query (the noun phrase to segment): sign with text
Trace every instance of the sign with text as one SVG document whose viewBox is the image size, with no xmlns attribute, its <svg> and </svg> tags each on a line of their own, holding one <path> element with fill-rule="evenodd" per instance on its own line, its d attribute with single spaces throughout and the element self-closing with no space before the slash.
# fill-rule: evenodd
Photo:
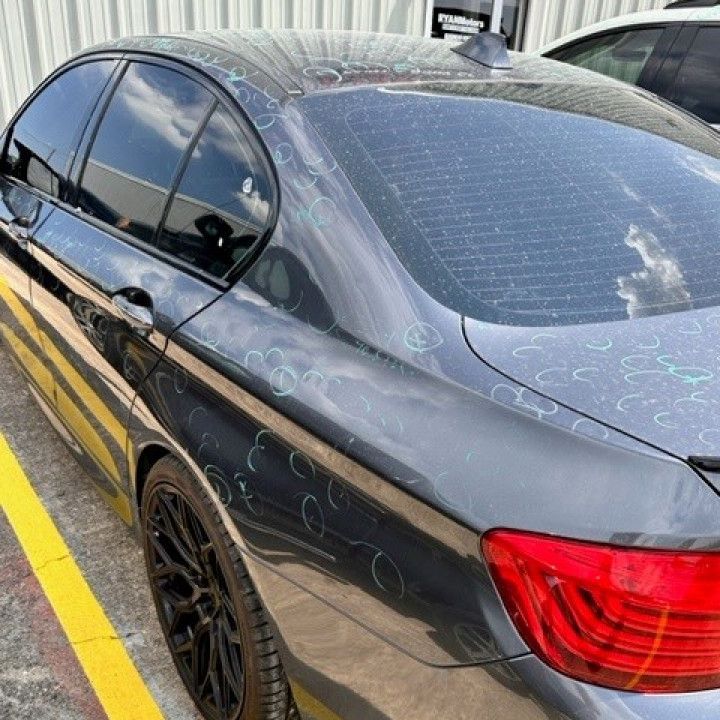
<svg viewBox="0 0 720 720">
<path fill-rule="evenodd" d="M 473 35 L 489 29 L 492 7 L 492 0 L 428 0 L 429 33 L 432 37 L 445 39 L 450 41 L 461 42 Z M 526 0 L 505 0 L 502 17 L 502 32 L 507 36 L 509 48 L 518 48 L 519 42 L 518 31 L 522 26 L 524 20 Z"/>
</svg>

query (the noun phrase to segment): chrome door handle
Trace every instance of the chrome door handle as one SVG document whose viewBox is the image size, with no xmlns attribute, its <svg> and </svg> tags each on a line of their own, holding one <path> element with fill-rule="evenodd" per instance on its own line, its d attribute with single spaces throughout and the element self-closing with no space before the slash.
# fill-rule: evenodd
<svg viewBox="0 0 720 720">
<path fill-rule="evenodd" d="M 143 305 L 132 302 L 126 295 L 121 292 L 112 297 L 112 303 L 122 319 L 129 325 L 134 332 L 143 337 L 147 337 L 153 329 L 154 323 L 153 313 L 151 309 Z"/>
</svg>

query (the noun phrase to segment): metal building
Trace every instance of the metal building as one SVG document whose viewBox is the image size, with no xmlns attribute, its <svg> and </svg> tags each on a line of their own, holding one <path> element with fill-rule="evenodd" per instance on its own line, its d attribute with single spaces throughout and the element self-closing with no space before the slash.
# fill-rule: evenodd
<svg viewBox="0 0 720 720">
<path fill-rule="evenodd" d="M 5 122 L 34 86 L 59 63 L 82 48 L 120 35 L 228 27 L 278 27 L 355 29 L 417 34 L 425 31 L 426 0 L 0 0 L 0 122 Z M 570 31 L 604 18 L 638 10 L 662 7 L 668 0 L 528 0 L 523 49 L 532 50 Z"/>
</svg>

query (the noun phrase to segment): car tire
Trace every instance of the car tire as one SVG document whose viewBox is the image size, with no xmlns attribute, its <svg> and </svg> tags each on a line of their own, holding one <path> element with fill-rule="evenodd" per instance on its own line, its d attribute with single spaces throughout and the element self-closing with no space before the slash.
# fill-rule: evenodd
<svg viewBox="0 0 720 720">
<path fill-rule="evenodd" d="M 259 596 L 248 574 L 240 553 L 207 489 L 196 480 L 182 462 L 170 455 L 157 462 L 149 472 L 143 492 L 141 508 L 142 537 L 147 571 L 162 630 L 176 666 L 196 706 L 207 720 L 285 720 L 291 711 L 291 696 L 274 638 Z"/>
</svg>

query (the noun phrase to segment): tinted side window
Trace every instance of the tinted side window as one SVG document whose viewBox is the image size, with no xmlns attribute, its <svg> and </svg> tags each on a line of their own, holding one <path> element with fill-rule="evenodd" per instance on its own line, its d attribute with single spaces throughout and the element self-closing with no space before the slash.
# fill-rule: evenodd
<svg viewBox="0 0 720 720">
<path fill-rule="evenodd" d="M 222 278 L 249 252 L 264 230 L 268 221 L 271 193 L 271 186 L 263 165 L 254 154 L 248 139 L 227 111 L 219 107 L 213 115 L 195 147 L 170 208 L 160 239 L 160 248 L 206 272 Z"/>
<path fill-rule="evenodd" d="M 720 27 L 705 27 L 700 29 L 678 73 L 674 89 L 670 99 L 677 104 L 713 124 L 720 124 Z"/>
<path fill-rule="evenodd" d="M 644 68 L 663 32 L 664 28 L 649 28 L 628 31 L 592 38 L 551 54 L 552 58 L 594 71 L 633 84 L 637 83 Z"/>
<path fill-rule="evenodd" d="M 47 85 L 25 110 L 12 128 L 5 160 L 5 172 L 32 186 L 56 197 L 60 197 L 62 181 L 74 156 L 75 148 L 93 106 L 108 81 L 116 62 L 108 60 L 88 63 L 71 68 Z"/>
<path fill-rule="evenodd" d="M 137 63 L 130 65 L 118 86 L 101 122 L 82 176 L 79 204 L 82 210 L 146 242 L 151 242 L 162 215 L 168 193 L 182 157 L 212 101 L 212 95 L 200 85 L 181 74 L 162 67 Z"/>
</svg>

